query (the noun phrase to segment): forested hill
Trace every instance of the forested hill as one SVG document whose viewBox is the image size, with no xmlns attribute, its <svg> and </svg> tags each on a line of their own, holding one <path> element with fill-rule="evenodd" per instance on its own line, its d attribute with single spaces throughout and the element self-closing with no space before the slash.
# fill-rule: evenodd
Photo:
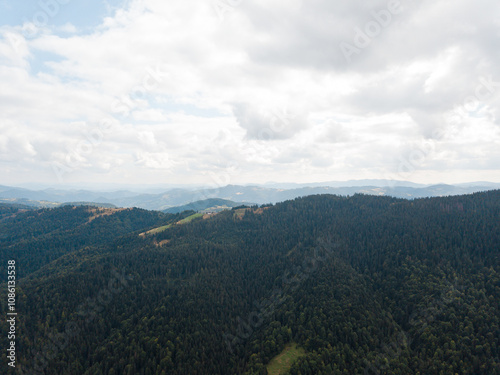
<svg viewBox="0 0 500 375">
<path fill-rule="evenodd" d="M 10 209 L 9 215 L 0 222 L 0 255 L 2 260 L 13 257 L 20 264 L 18 277 L 27 275 L 66 254 L 92 246 L 100 246 L 126 234 L 162 223 L 166 221 L 178 219 L 181 215 L 172 215 L 139 209 L 130 209 L 104 208 L 92 206 L 65 206 L 53 209 L 46 208 L 37 210 L 18 209 L 14 204 Z M 6 274 L 2 274 L 2 280 L 6 279 Z M 4 207 L 5 212 L 8 207 Z"/>
<path fill-rule="evenodd" d="M 17 288 L 18 334 L 18 374 L 98 375 L 103 374 L 266 374 L 269 362 L 291 342 L 303 350 L 287 372 L 297 374 L 500 374 L 500 190 L 469 195 L 411 200 L 361 195 L 348 196 L 314 195 L 260 208 L 238 208 L 213 215 L 171 215 L 136 209 L 126 210 L 68 207 L 21 212 L 0 222 L 1 264 L 13 258 L 21 275 Z M 0 337 L 2 348 L 7 347 L 7 326 L 2 323 Z M 0 299 L 7 301 L 5 282 L 0 289 Z M 3 355 L 2 369 L 8 369 Z"/>
</svg>

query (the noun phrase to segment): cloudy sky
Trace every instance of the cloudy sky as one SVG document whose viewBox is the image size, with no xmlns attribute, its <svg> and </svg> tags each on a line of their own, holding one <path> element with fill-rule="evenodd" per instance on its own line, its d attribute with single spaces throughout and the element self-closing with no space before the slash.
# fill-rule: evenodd
<svg viewBox="0 0 500 375">
<path fill-rule="evenodd" d="M 11 185 L 38 182 L 51 185 L 85 183 L 197 184 L 216 185 L 273 181 L 304 182 L 375 178 L 386 178 L 428 183 L 450 183 L 483 180 L 500 182 L 500 4 L 497 0 L 395 0 L 385 1 L 337 0 L 127 0 L 51 0 L 29 1 L 0 0 L 0 184 Z"/>
</svg>

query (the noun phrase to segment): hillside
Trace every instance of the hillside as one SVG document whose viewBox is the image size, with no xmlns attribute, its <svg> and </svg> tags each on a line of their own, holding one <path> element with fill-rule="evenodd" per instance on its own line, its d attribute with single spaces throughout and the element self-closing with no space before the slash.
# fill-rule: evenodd
<svg viewBox="0 0 500 375">
<path fill-rule="evenodd" d="M 22 374 L 92 375 L 107 374 L 265 374 L 284 361 L 289 374 L 500 374 L 500 190 L 467 195 L 409 200 L 356 194 L 350 197 L 316 195 L 287 201 L 263 209 L 227 210 L 206 218 L 184 222 L 182 216 L 135 209 L 122 210 L 71 206 L 22 212 L 0 223 L 1 264 L 13 258 L 20 269 L 17 308 L 21 313 L 17 346 Z M 285 354 L 294 347 L 293 364 L 285 361 Z M 6 325 L 1 325 L 0 340 L 6 346 Z M 0 297 L 6 301 L 6 287 L 2 283 Z"/>
<path fill-rule="evenodd" d="M 194 202 L 179 206 L 172 207 L 162 211 L 168 213 L 178 213 L 191 210 L 195 211 L 204 212 L 219 212 L 226 209 L 230 209 L 234 207 L 241 206 L 244 202 L 236 202 L 224 199 L 216 198 L 212 198 L 210 199 L 202 200 Z M 247 203 L 247 205 L 254 205 L 251 203 Z"/>
<path fill-rule="evenodd" d="M 21 204 L 12 204 L 0 203 L 0 222 L 6 219 L 11 217 L 15 217 L 18 213 L 33 209 L 34 207 Z"/>
<path fill-rule="evenodd" d="M 100 247 L 126 234 L 150 227 L 178 220 L 182 216 L 164 214 L 159 212 L 136 209 L 124 209 L 102 208 L 91 206 L 77 206 L 65 205 L 59 208 L 32 210 L 23 210 L 0 223 L 0 259 L 14 259 L 23 266 L 18 269 L 18 277 L 28 275 L 58 259 L 67 254 L 71 254 L 76 251 L 81 251 Z"/>
</svg>

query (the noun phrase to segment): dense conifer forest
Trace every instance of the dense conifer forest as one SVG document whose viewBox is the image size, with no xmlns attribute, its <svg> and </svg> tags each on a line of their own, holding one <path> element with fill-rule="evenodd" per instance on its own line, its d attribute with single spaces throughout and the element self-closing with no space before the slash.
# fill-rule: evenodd
<svg viewBox="0 0 500 375">
<path fill-rule="evenodd" d="M 266 365 L 290 343 L 297 344 L 304 352 L 289 369 L 289 374 L 500 374 L 500 190 L 460 196 L 408 200 L 357 194 L 349 197 L 313 195 L 263 207 L 237 207 L 214 215 L 170 214 L 139 209 L 118 209 L 83 206 L 36 210 L 4 205 L 0 207 L 0 240 L 2 317 L 6 317 L 6 264 L 9 259 L 16 260 L 18 323 L 16 337 L 18 368 L 8 374 L 108 375 L 267 374 Z M 2 323 L 0 334 L 2 348 L 7 347 L 7 326 Z M 9 369 L 3 354 L 2 369 Z"/>
</svg>

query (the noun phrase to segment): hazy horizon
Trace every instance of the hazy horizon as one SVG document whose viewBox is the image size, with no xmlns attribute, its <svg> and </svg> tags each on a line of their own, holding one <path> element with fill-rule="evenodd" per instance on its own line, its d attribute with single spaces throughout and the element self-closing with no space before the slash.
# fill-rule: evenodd
<svg viewBox="0 0 500 375">
<path fill-rule="evenodd" d="M 422 188 L 439 185 L 462 186 L 462 185 L 477 186 L 500 185 L 500 182 L 490 181 L 466 181 L 455 183 L 447 183 L 443 182 L 431 183 L 419 183 L 410 181 L 373 179 L 361 179 L 357 180 L 333 181 L 320 181 L 307 183 L 289 182 L 282 182 L 268 181 L 264 183 L 238 183 L 222 185 L 182 184 L 95 184 L 82 183 L 55 185 L 51 185 L 40 183 L 27 183 L 15 185 L 5 184 L 0 182 L 0 186 L 5 186 L 15 188 L 19 188 L 36 191 L 49 189 L 60 190 L 80 190 L 100 192 L 127 191 L 141 193 L 160 193 L 168 190 L 181 189 L 192 190 L 222 188 L 229 186 L 246 186 L 294 188 L 294 184 L 299 187 L 308 186 L 329 186 L 356 187 L 369 186 L 386 187 L 391 186 L 418 187 Z"/>
</svg>

